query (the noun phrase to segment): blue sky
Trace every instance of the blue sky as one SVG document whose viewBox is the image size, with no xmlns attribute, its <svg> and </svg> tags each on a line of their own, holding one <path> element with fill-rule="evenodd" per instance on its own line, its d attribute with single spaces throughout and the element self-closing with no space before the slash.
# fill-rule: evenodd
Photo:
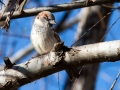
<svg viewBox="0 0 120 90">
<path fill-rule="evenodd" d="M 119 70 L 120 70 L 120 63 L 119 61 L 110 63 L 112 62 L 101 63 L 100 66 L 98 73 L 97 79 L 96 81 L 95 90 L 108 90 L 112 84 L 115 79 L 117 75 Z M 6 33 L 2 30 L 0 30 L 0 40 L 1 44 L 0 47 L 2 51 L 4 47 L 4 51 L 1 56 L 0 54 L 1 63 L 3 63 L 3 61 L 2 61 L 5 56 L 11 56 L 19 50 L 24 47 L 30 43 L 30 39 L 29 38 L 17 37 L 9 37 L 1 34 Z M 59 90 L 58 81 L 58 73 L 54 73 L 56 74 L 50 75 L 39 80 L 37 80 L 21 87 L 20 88 L 19 90 L 28 90 L 26 89 L 33 90 Z M 30 34 L 31 27 L 33 23 L 34 19 L 34 16 L 30 17 L 18 19 L 11 20 L 11 25 L 8 33 L 12 33 L 22 35 L 29 36 Z M 77 24 L 76 24 L 71 28 L 73 29 L 68 29 L 63 32 L 59 33 L 59 35 L 62 41 L 64 41 L 64 42 L 66 46 L 70 46 L 74 41 L 75 31 L 76 33 Z M 118 40 L 120 39 L 119 27 L 120 21 L 120 19 L 112 28 L 108 34 L 106 35 L 105 40 L 105 41 Z M 67 76 L 65 71 L 61 71 L 60 73 L 59 71 L 59 80 L 60 90 L 64 90 L 63 89 Z M 115 20 L 120 16 L 120 11 L 116 10 L 116 11 L 112 13 L 111 18 L 110 17 L 108 28 L 112 25 Z M 21 63 L 25 61 L 26 60 L 30 59 L 35 53 L 35 51 L 32 51 L 31 53 L 21 59 L 18 63 Z M 59 22 L 61 18 L 57 18 L 62 16 L 64 12 L 56 12 L 58 13 L 54 13 L 55 17 L 56 17 L 56 21 Z M 36 4 L 31 1 L 24 7 L 29 8 L 37 7 Z M 69 15 L 69 19 L 73 17 L 75 15 L 81 10 L 79 9 L 75 9 L 77 10 L 72 10 L 72 12 L 70 16 Z M 119 78 L 114 89 L 115 90 L 119 90 L 120 88 L 120 80 Z M 45 4 L 43 5 L 48 5 L 47 0 L 43 0 L 40 2 Z M 63 0 L 56 0 L 55 4 L 62 3 L 63 3 Z M 71 0 L 69 0 L 64 0 L 64 2 L 67 2 Z M 9 54 L 11 50 L 12 47 L 12 52 L 13 53 Z M 4 45 L 3 45 L 4 43 L 8 43 Z M 53 2 L 52 4 L 54 4 Z"/>
</svg>

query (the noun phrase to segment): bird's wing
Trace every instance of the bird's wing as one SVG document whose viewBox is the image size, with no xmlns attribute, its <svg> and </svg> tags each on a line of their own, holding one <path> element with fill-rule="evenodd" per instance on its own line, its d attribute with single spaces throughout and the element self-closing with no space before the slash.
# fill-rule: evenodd
<svg viewBox="0 0 120 90">
<path fill-rule="evenodd" d="M 54 30 L 53 28 L 54 36 L 58 41 L 59 42 L 61 42 L 61 40 L 57 33 L 54 31 Z"/>
</svg>

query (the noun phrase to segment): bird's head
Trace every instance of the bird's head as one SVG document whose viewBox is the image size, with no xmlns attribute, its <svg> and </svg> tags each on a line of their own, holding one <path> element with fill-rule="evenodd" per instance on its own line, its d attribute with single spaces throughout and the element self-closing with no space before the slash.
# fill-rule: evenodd
<svg viewBox="0 0 120 90">
<path fill-rule="evenodd" d="M 48 11 L 43 11 L 41 12 L 37 15 L 35 19 L 35 23 L 39 24 L 41 26 L 48 26 L 52 27 L 53 24 L 56 24 L 54 15 L 50 12 Z"/>
</svg>

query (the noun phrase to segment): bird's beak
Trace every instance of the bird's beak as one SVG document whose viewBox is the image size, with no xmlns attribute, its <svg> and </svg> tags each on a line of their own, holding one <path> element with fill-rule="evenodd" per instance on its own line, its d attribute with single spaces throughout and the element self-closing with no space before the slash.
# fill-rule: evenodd
<svg viewBox="0 0 120 90">
<path fill-rule="evenodd" d="M 57 21 L 53 20 L 48 21 L 51 23 L 49 24 L 56 24 L 56 22 Z"/>
</svg>

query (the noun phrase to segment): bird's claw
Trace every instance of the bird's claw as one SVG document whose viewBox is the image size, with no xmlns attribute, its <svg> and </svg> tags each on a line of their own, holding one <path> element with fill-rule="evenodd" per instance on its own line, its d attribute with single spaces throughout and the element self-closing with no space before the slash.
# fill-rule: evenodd
<svg viewBox="0 0 120 90">
<path fill-rule="evenodd" d="M 57 42 L 59 43 L 55 43 L 53 48 L 52 51 L 59 51 L 63 48 L 64 44 L 64 42 Z"/>
</svg>

